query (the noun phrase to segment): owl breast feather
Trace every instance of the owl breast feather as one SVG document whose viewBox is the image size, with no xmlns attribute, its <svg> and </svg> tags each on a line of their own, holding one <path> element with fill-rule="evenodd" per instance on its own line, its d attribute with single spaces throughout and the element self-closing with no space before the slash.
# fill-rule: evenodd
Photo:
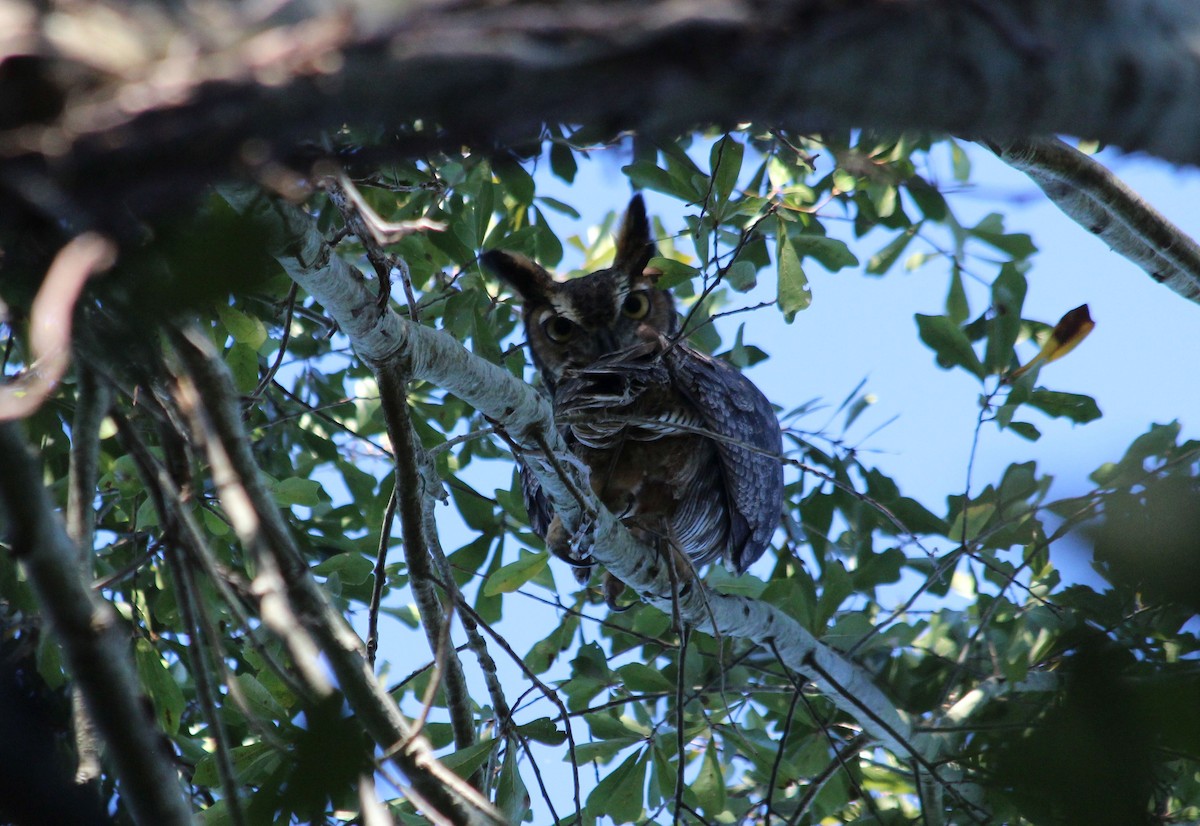
<svg viewBox="0 0 1200 826">
<path fill-rule="evenodd" d="M 699 566 L 722 557 L 731 569 L 741 572 L 764 552 L 778 521 L 782 491 L 782 472 L 778 457 L 782 443 L 774 413 L 757 388 L 733 368 L 694 351 L 685 344 L 658 339 L 606 356 L 587 366 L 565 372 L 554 391 L 554 413 L 593 475 L 592 485 L 607 506 L 632 527 L 670 539 Z"/>
</svg>

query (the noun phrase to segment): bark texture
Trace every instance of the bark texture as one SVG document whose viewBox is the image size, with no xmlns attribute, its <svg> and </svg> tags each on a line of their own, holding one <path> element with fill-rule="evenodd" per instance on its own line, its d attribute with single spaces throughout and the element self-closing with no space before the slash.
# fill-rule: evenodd
<svg viewBox="0 0 1200 826">
<path fill-rule="evenodd" d="M 121 223 L 121 213 L 107 208 L 118 199 L 138 213 L 167 209 L 206 183 L 300 159 L 299 143 L 345 124 L 381 126 L 379 149 L 406 153 L 436 145 L 511 143 L 536 137 L 544 123 L 587 123 L 594 138 L 632 129 L 644 134 L 674 134 L 699 125 L 759 121 L 803 131 L 840 128 L 929 129 L 997 140 L 1060 133 L 1080 135 L 1179 162 L 1200 162 L 1200 6 L 1176 0 L 992 0 L 869 0 L 843 4 L 816 0 L 670 0 L 611 2 L 313 2 L 287 4 L 265 19 L 237 4 L 208 3 L 203 14 L 145 3 L 36 4 L 27 0 L 5 0 L 0 7 L 0 177 L 12 201 L 82 229 Z"/>
</svg>

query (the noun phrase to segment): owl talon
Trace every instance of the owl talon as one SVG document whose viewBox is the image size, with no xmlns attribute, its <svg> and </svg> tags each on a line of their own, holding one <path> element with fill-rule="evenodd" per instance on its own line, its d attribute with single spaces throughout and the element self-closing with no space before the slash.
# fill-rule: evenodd
<svg viewBox="0 0 1200 826">
<path fill-rule="evenodd" d="M 625 583 L 605 571 L 603 578 L 603 587 L 604 601 L 611 611 L 619 613 L 626 611 L 637 603 L 632 603 L 622 606 L 617 605 L 617 601 L 626 588 Z"/>
<path fill-rule="evenodd" d="M 577 582 L 585 585 L 591 576 L 592 564 L 590 560 L 591 536 L 591 522 L 584 522 L 574 534 L 569 535 L 556 514 L 552 519 L 545 537 L 546 546 L 551 553 L 572 566 Z M 585 545 L 584 533 L 588 536 Z"/>
</svg>

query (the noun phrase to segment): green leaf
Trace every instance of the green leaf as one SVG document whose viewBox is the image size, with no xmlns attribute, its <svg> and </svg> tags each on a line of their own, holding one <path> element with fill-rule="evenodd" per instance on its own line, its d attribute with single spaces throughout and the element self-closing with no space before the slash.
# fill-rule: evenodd
<svg viewBox="0 0 1200 826">
<path fill-rule="evenodd" d="M 1011 430 L 1029 441 L 1036 441 L 1040 439 L 1041 433 L 1035 426 L 1027 422 L 1013 421 L 1008 424 L 1007 429 Z"/>
<path fill-rule="evenodd" d="M 985 351 L 984 364 L 988 371 L 995 374 L 1005 373 L 1012 365 L 1014 347 L 1022 328 L 1021 313 L 1027 289 L 1026 279 L 1015 266 L 1006 263 L 992 285 L 992 314 L 988 324 L 988 338 Z"/>
<path fill-rule="evenodd" d="M 563 258 L 563 247 L 561 242 L 555 234 L 540 209 L 535 208 L 535 224 L 536 258 L 546 266 L 551 267 L 557 266 Z"/>
<path fill-rule="evenodd" d="M 953 173 L 955 180 L 961 183 L 969 181 L 971 168 L 971 162 L 968 155 L 958 142 L 951 140 L 950 142 L 952 166 Z"/>
<path fill-rule="evenodd" d="M 493 534 L 496 524 L 496 516 L 494 502 L 461 482 L 450 487 L 450 493 L 459 511 L 467 525 L 474 530 Z"/>
<path fill-rule="evenodd" d="M 622 168 L 634 186 L 640 189 L 649 189 L 667 194 L 689 203 L 698 203 L 701 199 L 704 192 L 697 191 L 690 180 L 679 178 L 652 163 L 645 161 L 637 161 Z"/>
<path fill-rule="evenodd" d="M 521 164 L 510 158 L 499 158 L 493 161 L 493 170 L 505 190 L 520 205 L 528 205 L 532 203 L 535 192 L 535 183 L 533 177 Z"/>
<path fill-rule="evenodd" d="M 697 276 L 700 271 L 696 268 L 671 258 L 657 256 L 650 259 L 647 265 L 648 268 L 660 271 L 662 275 L 657 279 L 656 286 L 663 289 L 671 289 Z"/>
<path fill-rule="evenodd" d="M 559 729 L 555 723 L 547 716 L 516 727 L 517 732 L 527 738 L 550 745 L 560 745 L 566 741 L 567 737 L 565 731 Z"/>
<path fill-rule="evenodd" d="M 710 164 L 715 192 L 719 200 L 723 202 L 728 200 L 736 185 L 742 165 L 744 150 L 742 144 L 735 140 L 730 135 L 725 135 L 722 139 L 714 144 L 710 153 Z"/>
<path fill-rule="evenodd" d="M 978 536 L 995 513 L 997 509 L 995 504 L 990 502 L 982 502 L 968 506 L 965 512 L 959 511 L 952 522 L 948 535 L 953 541 L 972 540 Z"/>
<path fill-rule="evenodd" d="M 313 507 L 320 504 L 321 484 L 315 480 L 293 477 L 283 479 L 273 485 L 271 491 L 277 505 L 281 507 L 287 507 L 295 505 Z"/>
<path fill-rule="evenodd" d="M 827 270 L 832 273 L 847 267 L 853 267 L 859 264 L 857 257 L 851 252 L 844 241 L 826 236 L 809 233 L 796 233 L 788 236 L 797 254 L 801 256 L 814 258 Z"/>
<path fill-rule="evenodd" d="M 474 233 L 471 248 L 477 248 L 486 235 L 492 220 L 495 208 L 495 192 L 496 188 L 490 177 L 480 180 L 478 187 L 478 193 L 472 205 L 472 214 L 474 222 L 471 227 Z"/>
<path fill-rule="evenodd" d="M 945 221 L 949 211 L 945 199 L 939 189 L 920 177 L 915 176 L 907 180 L 905 184 L 913 200 L 926 218 L 936 221 Z"/>
<path fill-rule="evenodd" d="M 173 734 L 178 730 L 185 702 L 182 692 L 165 662 L 149 640 L 140 636 L 135 643 L 135 661 L 140 681 L 154 707 L 159 724 L 166 733 Z"/>
<path fill-rule="evenodd" d="M 709 570 L 706 580 L 713 589 L 721 593 L 742 595 L 757 599 L 761 596 L 767 585 L 763 580 L 755 576 L 748 574 L 737 575 L 722 566 L 712 566 Z"/>
<path fill-rule="evenodd" d="M 644 741 L 643 737 L 630 734 L 624 737 L 576 744 L 575 755 L 576 759 L 581 766 L 590 763 L 607 764 L 617 755 L 628 748 Z M 564 760 L 569 759 L 569 755 L 564 755 Z"/>
<path fill-rule="evenodd" d="M 711 818 L 724 813 L 727 805 L 725 780 L 714 741 L 710 740 L 706 748 L 699 772 L 691 784 L 691 789 L 695 794 L 699 805 Z"/>
<path fill-rule="evenodd" d="M 1093 398 L 1085 395 L 1054 391 L 1039 387 L 1034 389 L 1027 403 L 1050 416 L 1066 418 L 1077 423 L 1086 423 L 1101 417 L 1101 412 Z"/>
<path fill-rule="evenodd" d="M 918 314 L 915 316 L 921 340 L 935 352 L 939 366 L 948 369 L 954 366 L 962 366 L 981 379 L 985 377 L 986 371 L 961 327 L 944 316 L 933 316 Z"/>
<path fill-rule="evenodd" d="M 582 215 L 573 207 L 566 203 L 552 197 L 543 195 L 536 197 L 538 201 L 553 210 L 569 217 L 575 220 L 580 220 Z"/>
<path fill-rule="evenodd" d="M 237 342 L 225 354 L 224 360 L 233 377 L 235 385 L 239 393 L 246 394 L 252 393 L 256 388 L 259 378 L 259 358 L 256 350 L 243 343 Z"/>
<path fill-rule="evenodd" d="M 817 606 L 817 622 L 820 627 L 824 626 L 835 613 L 848 596 L 853 592 L 853 584 L 841 560 L 831 560 L 825 566 L 822 572 L 821 583 L 822 589 Z"/>
<path fill-rule="evenodd" d="M 483 586 L 483 595 L 488 596 L 495 596 L 499 594 L 513 592 L 532 579 L 548 565 L 548 555 L 543 553 L 525 553 L 516 561 L 500 568 L 488 576 Z"/>
<path fill-rule="evenodd" d="M 630 663 L 618 668 L 617 672 L 628 690 L 635 693 L 652 693 L 675 690 L 674 684 L 658 669 L 642 663 Z"/>
<path fill-rule="evenodd" d="M 221 304 L 217 309 L 218 316 L 230 335 L 237 343 L 244 344 L 253 351 L 257 351 L 267 339 L 268 333 L 266 328 L 260 319 L 249 315 L 236 308 Z"/>
<path fill-rule="evenodd" d="M 920 229 L 920 223 L 909 227 L 898 234 L 874 255 L 869 258 L 865 271 L 869 274 L 876 275 L 883 275 L 892 267 Z"/>
<path fill-rule="evenodd" d="M 630 718 L 617 716 L 612 710 L 605 710 L 586 714 L 584 718 L 587 723 L 592 737 L 599 740 L 610 740 L 644 736 L 649 733 Z"/>
<path fill-rule="evenodd" d="M 520 823 L 524 820 L 529 809 L 530 798 L 518 768 L 520 752 L 514 747 L 515 740 L 510 739 L 497 783 L 496 792 L 496 802 L 501 811 L 510 823 Z"/>
<path fill-rule="evenodd" d="M 805 274 L 801 266 L 800 259 L 787 236 L 785 230 L 781 227 L 777 242 L 778 289 L 777 302 L 787 322 L 793 321 L 796 313 L 811 305 L 812 297 Z"/>
<path fill-rule="evenodd" d="M 284 720 L 289 716 L 287 711 L 263 684 L 251 674 L 244 673 L 234 676 L 238 686 L 249 706 L 265 720 Z"/>
<path fill-rule="evenodd" d="M 632 754 L 619 766 L 604 777 L 588 797 L 587 808 L 589 813 L 598 817 L 608 815 L 616 824 L 629 824 L 643 821 L 643 790 L 648 762 L 648 749 L 643 749 Z"/>
<path fill-rule="evenodd" d="M 370 577 L 374 569 L 374 563 L 361 553 L 351 552 L 337 554 L 323 561 L 312 568 L 313 573 L 323 576 L 330 576 L 337 574 L 342 582 L 352 585 L 361 584 Z"/>
<path fill-rule="evenodd" d="M 956 264 L 952 269 L 951 279 L 946 301 L 946 314 L 954 324 L 962 325 L 969 317 L 970 309 L 963 282 L 961 270 Z"/>
<path fill-rule="evenodd" d="M 745 292 L 755 287 L 757 283 L 756 279 L 757 269 L 752 262 L 744 260 L 739 260 L 732 263 L 725 273 L 725 279 L 733 289 L 739 292 Z"/>
<path fill-rule="evenodd" d="M 267 743 L 259 742 L 234 747 L 230 750 L 236 773 L 240 782 L 248 784 L 258 784 L 269 778 L 281 765 L 286 755 Z M 198 761 L 192 782 L 199 786 L 216 787 L 220 782 L 219 774 L 215 755 L 209 754 Z"/>
<path fill-rule="evenodd" d="M 987 216 L 975 226 L 966 230 L 967 234 L 974 237 L 1011 256 L 1015 260 L 1027 259 L 1038 250 L 1027 233 L 1004 233 L 1003 217 L 996 213 L 992 213 Z"/>
<path fill-rule="evenodd" d="M 567 183 L 573 183 L 578 167 L 571 148 L 563 143 L 556 142 L 551 145 L 550 152 L 550 163 L 552 173 Z"/>
<path fill-rule="evenodd" d="M 494 738 L 489 738 L 441 757 L 439 761 L 452 770 L 461 777 L 468 777 L 485 764 L 497 742 Z"/>
</svg>

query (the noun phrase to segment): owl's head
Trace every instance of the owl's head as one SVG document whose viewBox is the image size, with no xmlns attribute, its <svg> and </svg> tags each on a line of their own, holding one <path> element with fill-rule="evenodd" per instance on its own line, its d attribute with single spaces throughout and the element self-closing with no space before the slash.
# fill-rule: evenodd
<svg viewBox="0 0 1200 826">
<path fill-rule="evenodd" d="M 676 332 L 677 317 L 671 293 L 655 288 L 656 274 L 645 269 L 656 251 L 642 198 L 636 194 L 629 204 L 617 238 L 613 266 L 568 281 L 557 281 L 544 268 L 522 256 L 498 250 L 486 251 L 480 258 L 481 264 L 511 287 L 523 301 L 523 318 L 534 362 L 552 391 L 565 371 L 587 367 L 604 356 L 631 348 L 660 334 L 668 337 Z"/>
</svg>

